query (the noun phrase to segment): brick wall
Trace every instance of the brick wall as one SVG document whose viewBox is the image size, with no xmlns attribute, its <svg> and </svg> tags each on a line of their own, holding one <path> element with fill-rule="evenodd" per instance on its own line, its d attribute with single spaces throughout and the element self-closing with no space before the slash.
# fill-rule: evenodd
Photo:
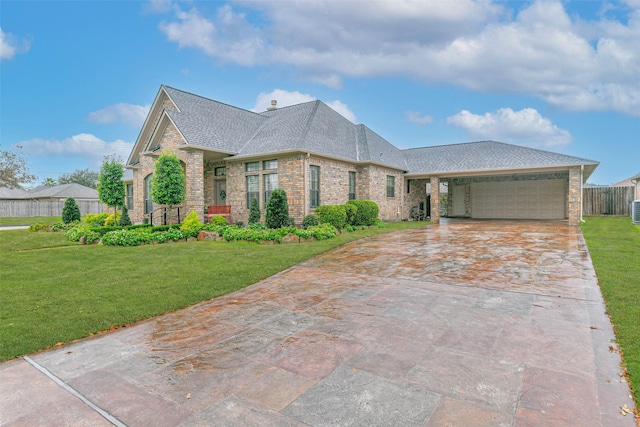
<svg viewBox="0 0 640 427">
<path fill-rule="evenodd" d="M 582 178 L 581 167 L 573 167 L 569 169 L 569 183 L 567 207 L 568 221 L 570 225 L 579 225 L 581 220 L 582 196 L 581 186 Z"/>
</svg>

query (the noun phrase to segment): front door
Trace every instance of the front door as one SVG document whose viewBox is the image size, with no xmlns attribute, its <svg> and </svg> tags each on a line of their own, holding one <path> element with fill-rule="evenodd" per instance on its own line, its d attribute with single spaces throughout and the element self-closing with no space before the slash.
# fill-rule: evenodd
<svg viewBox="0 0 640 427">
<path fill-rule="evenodd" d="M 216 180 L 215 183 L 215 192 L 214 196 L 215 205 L 217 206 L 226 205 L 226 180 Z"/>
</svg>

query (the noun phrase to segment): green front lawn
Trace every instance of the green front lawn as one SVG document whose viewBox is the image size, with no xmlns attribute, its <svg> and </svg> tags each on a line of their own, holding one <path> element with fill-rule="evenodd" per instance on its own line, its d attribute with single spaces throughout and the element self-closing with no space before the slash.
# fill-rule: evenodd
<svg viewBox="0 0 640 427">
<path fill-rule="evenodd" d="M 638 392 L 640 388 L 640 226 L 634 226 L 628 217 L 621 218 L 615 217 L 587 217 L 581 227 L 591 256 L 608 312 L 613 323 L 618 343 L 621 350 L 631 385 L 636 391 L 635 396 L 636 404 L 640 403 Z"/>
<path fill-rule="evenodd" d="M 63 221 L 60 216 L 57 217 L 0 217 L 0 226 L 30 225 L 36 223 L 51 224 Z"/>
<path fill-rule="evenodd" d="M 62 233 L 30 232 L 26 230 L 0 231 L 0 361 L 37 351 L 60 342 L 68 342 L 116 326 L 123 325 L 178 309 L 240 289 L 318 254 L 350 241 L 367 236 L 416 227 L 426 224 L 417 222 L 387 223 L 385 228 L 373 228 L 339 235 L 335 238 L 299 244 L 259 245 L 254 243 L 201 241 L 185 243 L 172 243 L 131 247 L 87 246 L 68 242 Z"/>
</svg>

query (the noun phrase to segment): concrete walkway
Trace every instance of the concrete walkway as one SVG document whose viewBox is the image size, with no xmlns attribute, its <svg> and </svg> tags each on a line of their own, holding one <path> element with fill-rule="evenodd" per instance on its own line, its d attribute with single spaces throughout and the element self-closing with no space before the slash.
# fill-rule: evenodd
<svg viewBox="0 0 640 427">
<path fill-rule="evenodd" d="M 379 236 L 349 244 L 301 264 L 239 292 L 104 335 L 0 365 L 0 425 L 133 426 L 233 426 L 238 425 L 319 426 L 634 426 L 633 415 L 621 416 L 620 406 L 633 407 L 627 384 L 621 381 L 618 354 L 609 350 L 614 338 L 580 229 L 558 222 L 497 222 L 452 221 L 419 229 Z"/>
</svg>

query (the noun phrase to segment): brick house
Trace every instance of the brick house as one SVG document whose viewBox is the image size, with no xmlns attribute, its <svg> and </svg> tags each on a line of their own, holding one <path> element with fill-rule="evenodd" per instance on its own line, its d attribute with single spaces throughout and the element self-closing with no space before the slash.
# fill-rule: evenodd
<svg viewBox="0 0 640 427">
<path fill-rule="evenodd" d="M 187 185 L 186 211 L 195 210 L 202 218 L 207 206 L 230 206 L 233 221 L 248 221 L 250 199 L 257 198 L 263 214 L 271 191 L 279 187 L 287 192 L 291 217 L 298 224 L 319 205 L 342 204 L 351 199 L 374 200 L 379 206 L 381 220 L 400 220 L 409 218 L 414 207 L 422 207 L 429 213 L 433 222 L 439 222 L 442 200 L 447 216 L 476 218 L 545 219 L 566 219 L 572 224 L 578 224 L 581 216 L 581 187 L 597 166 L 598 162 L 560 154 L 492 141 L 487 141 L 400 150 L 363 124 L 355 125 L 319 100 L 276 109 L 274 104 L 267 112 L 255 113 L 162 85 L 157 95 L 126 164 L 133 174 L 126 182 L 130 216 L 134 222 L 140 222 L 159 208 L 151 202 L 150 184 L 156 158 L 165 150 L 171 150 L 179 157 L 185 170 Z"/>
</svg>

